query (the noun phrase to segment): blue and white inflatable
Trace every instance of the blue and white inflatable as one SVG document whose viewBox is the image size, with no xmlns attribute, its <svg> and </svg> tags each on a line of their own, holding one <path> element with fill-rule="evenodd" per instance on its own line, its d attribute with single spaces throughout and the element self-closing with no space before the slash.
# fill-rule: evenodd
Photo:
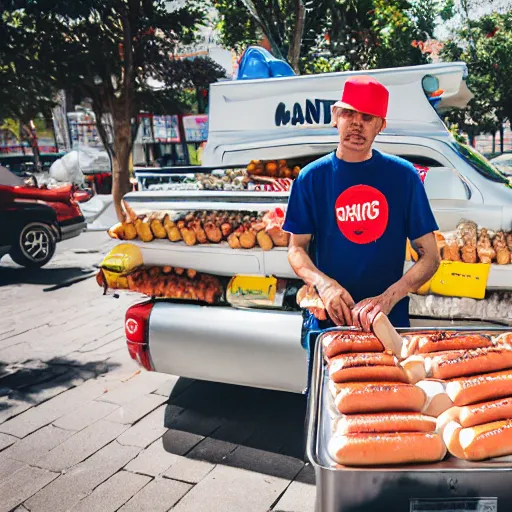
<svg viewBox="0 0 512 512">
<path fill-rule="evenodd" d="M 251 46 L 246 49 L 241 58 L 236 79 L 237 80 L 258 79 L 265 78 L 282 77 L 295 76 L 295 73 L 289 64 L 283 60 L 278 59 L 265 49 L 257 46 Z"/>
</svg>

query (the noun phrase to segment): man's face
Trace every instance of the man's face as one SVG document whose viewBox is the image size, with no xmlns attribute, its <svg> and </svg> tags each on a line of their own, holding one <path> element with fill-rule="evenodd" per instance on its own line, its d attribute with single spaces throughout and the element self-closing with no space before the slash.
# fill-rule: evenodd
<svg viewBox="0 0 512 512">
<path fill-rule="evenodd" d="M 369 151 L 374 140 L 377 135 L 385 126 L 385 122 L 382 118 L 343 108 L 337 107 L 333 113 L 333 119 L 336 123 L 338 130 L 342 147 L 347 150 L 365 153 Z"/>
</svg>

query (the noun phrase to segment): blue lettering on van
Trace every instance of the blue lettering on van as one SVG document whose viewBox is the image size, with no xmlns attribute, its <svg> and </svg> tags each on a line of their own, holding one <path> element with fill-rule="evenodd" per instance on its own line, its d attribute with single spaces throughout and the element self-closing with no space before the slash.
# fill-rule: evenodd
<svg viewBox="0 0 512 512">
<path fill-rule="evenodd" d="M 331 107 L 335 102 L 335 100 L 324 100 L 318 99 L 312 100 L 306 99 L 304 107 L 299 103 L 295 103 L 291 109 L 287 109 L 286 104 L 282 102 L 279 103 L 275 112 L 275 126 L 285 126 L 291 123 L 294 127 L 295 125 L 314 124 L 323 124 L 330 125 L 331 121 Z"/>
</svg>

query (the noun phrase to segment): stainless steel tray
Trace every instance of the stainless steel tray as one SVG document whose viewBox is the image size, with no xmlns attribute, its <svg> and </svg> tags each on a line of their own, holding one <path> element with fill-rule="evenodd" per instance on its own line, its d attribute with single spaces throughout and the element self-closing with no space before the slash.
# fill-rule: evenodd
<svg viewBox="0 0 512 512">
<path fill-rule="evenodd" d="M 341 328 L 324 330 L 319 336 L 315 347 L 308 406 L 306 451 L 309 459 L 315 470 L 316 478 L 316 512 L 374 512 L 378 511 L 401 512 L 451 512 L 468 511 L 491 512 L 512 512 L 512 462 L 496 461 L 472 463 L 449 456 L 443 461 L 435 464 L 408 465 L 367 468 L 357 468 L 338 465 L 329 456 L 327 449 L 332 430 L 332 399 L 327 386 L 328 376 L 325 370 L 322 348 L 322 338 L 329 332 L 350 330 Z M 444 328 L 419 328 L 397 329 L 400 334 L 440 331 L 449 331 L 497 334 L 510 331 L 506 328 L 454 328 L 448 326 Z"/>
</svg>

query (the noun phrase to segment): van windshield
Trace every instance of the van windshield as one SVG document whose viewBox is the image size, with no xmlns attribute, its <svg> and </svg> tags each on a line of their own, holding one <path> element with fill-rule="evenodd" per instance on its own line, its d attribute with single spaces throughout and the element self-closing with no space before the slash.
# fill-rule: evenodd
<svg viewBox="0 0 512 512">
<path fill-rule="evenodd" d="M 481 174 L 487 178 L 493 181 L 504 184 L 512 188 L 512 180 L 503 174 L 498 168 L 493 165 L 480 153 L 469 145 L 462 144 L 455 140 L 452 140 L 452 142 L 458 152 L 469 164 Z"/>
</svg>

